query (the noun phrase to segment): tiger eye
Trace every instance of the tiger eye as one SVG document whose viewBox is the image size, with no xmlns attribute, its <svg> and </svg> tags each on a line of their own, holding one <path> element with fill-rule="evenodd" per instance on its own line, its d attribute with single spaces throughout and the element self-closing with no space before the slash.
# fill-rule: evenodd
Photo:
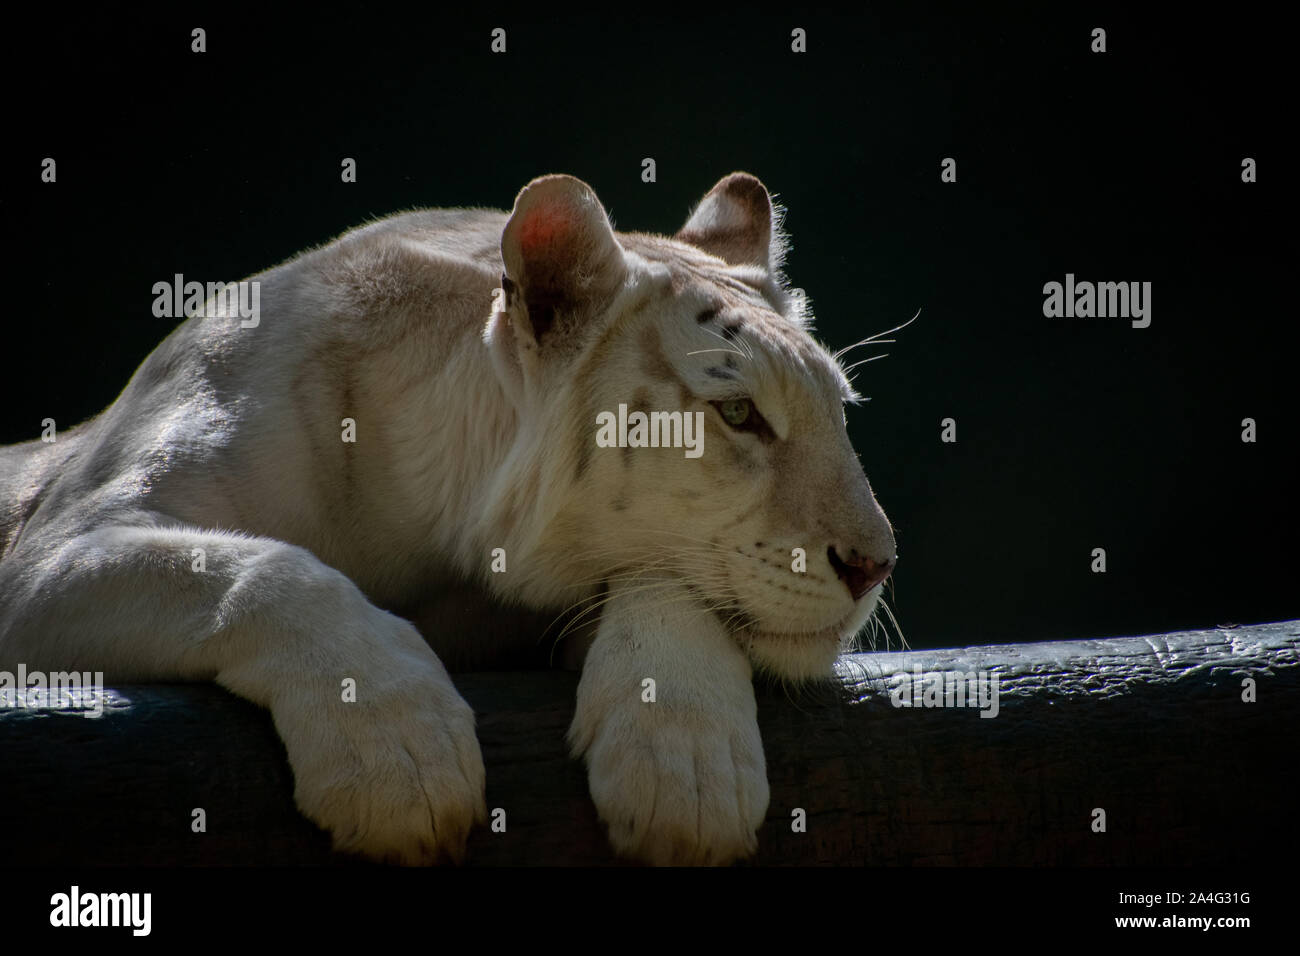
<svg viewBox="0 0 1300 956">
<path fill-rule="evenodd" d="M 749 399 L 733 399 L 721 403 L 720 410 L 724 418 L 731 426 L 738 427 L 744 425 L 749 418 L 753 406 Z"/>
</svg>

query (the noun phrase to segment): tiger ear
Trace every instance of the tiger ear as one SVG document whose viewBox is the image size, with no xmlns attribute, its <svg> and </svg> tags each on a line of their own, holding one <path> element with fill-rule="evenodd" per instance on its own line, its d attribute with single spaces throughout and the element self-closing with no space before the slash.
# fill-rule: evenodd
<svg viewBox="0 0 1300 956">
<path fill-rule="evenodd" d="M 595 310 L 621 287 L 627 269 L 622 249 L 617 242 L 605 210 L 592 189 L 580 180 L 568 175 L 549 175 L 531 181 L 519 194 L 502 235 L 501 251 L 505 269 L 503 285 L 509 305 L 521 296 L 535 340 L 540 341 L 552 329 L 558 314 L 580 317 Z"/>
<path fill-rule="evenodd" d="M 774 204 L 765 186 L 752 174 L 737 172 L 725 177 L 703 198 L 675 237 L 714 255 L 733 265 L 759 265 L 771 271 L 780 269 L 787 243 L 780 227 L 782 209 Z"/>
</svg>

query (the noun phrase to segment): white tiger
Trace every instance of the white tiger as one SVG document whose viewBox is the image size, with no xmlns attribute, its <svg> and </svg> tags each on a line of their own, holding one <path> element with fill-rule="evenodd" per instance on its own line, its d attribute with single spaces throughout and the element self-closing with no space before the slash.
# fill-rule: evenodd
<svg viewBox="0 0 1300 956">
<path fill-rule="evenodd" d="M 794 680 L 829 674 L 834 658 L 867 621 L 895 561 L 895 539 L 847 438 L 842 403 L 856 399 L 838 363 L 809 335 L 803 305 L 783 287 L 778 209 L 755 177 L 737 172 L 710 191 L 674 238 L 615 231 L 592 189 L 572 176 L 542 176 L 520 191 L 511 214 L 469 208 L 410 212 L 367 225 L 259 275 L 262 319 L 188 318 L 147 358 L 118 399 L 98 417 L 56 438 L 0 449 L 0 663 L 105 672 L 109 680 L 208 679 L 269 709 L 288 752 L 301 812 L 331 832 L 336 848 L 405 864 L 462 858 L 469 829 L 485 821 L 484 770 L 472 715 L 432 647 L 463 647 L 474 633 L 421 633 L 394 612 L 434 587 L 474 578 L 505 601 L 556 612 L 583 600 L 601 608 L 579 686 L 569 743 L 588 765 L 591 794 L 617 851 L 651 863 L 725 863 L 752 853 L 770 799 L 751 679 L 752 664 Z M 597 419 L 622 404 L 635 411 L 703 412 L 702 456 L 686 457 L 679 448 L 598 446 Z M 356 680 L 356 702 L 339 693 L 347 677 Z"/>
</svg>

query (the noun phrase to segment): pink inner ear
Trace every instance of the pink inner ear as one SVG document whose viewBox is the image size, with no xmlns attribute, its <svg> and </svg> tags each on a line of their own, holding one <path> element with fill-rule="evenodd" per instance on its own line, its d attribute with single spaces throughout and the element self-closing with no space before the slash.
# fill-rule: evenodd
<svg viewBox="0 0 1300 956">
<path fill-rule="evenodd" d="M 534 253 L 543 248 L 570 241 L 576 225 L 568 210 L 558 207 L 544 207 L 534 211 L 526 218 L 519 231 L 519 243 L 525 254 Z"/>
</svg>

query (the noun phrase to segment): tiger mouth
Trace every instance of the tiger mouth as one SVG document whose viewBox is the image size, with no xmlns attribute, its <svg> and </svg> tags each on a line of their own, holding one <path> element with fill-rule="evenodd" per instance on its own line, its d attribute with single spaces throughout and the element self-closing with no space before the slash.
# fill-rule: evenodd
<svg viewBox="0 0 1300 956">
<path fill-rule="evenodd" d="M 872 593 L 878 590 L 879 584 L 865 594 L 843 615 L 830 625 L 809 630 L 778 630 L 762 627 L 757 616 L 736 602 L 711 606 L 711 612 L 723 627 L 727 631 L 742 644 L 756 640 L 797 642 L 814 644 L 845 641 L 854 636 L 861 626 L 854 627 L 853 621 L 860 615 L 863 602 L 869 600 Z M 693 585 L 687 584 L 689 589 L 702 596 L 702 592 Z"/>
<path fill-rule="evenodd" d="M 775 630 L 759 626 L 757 619 L 752 615 L 739 611 L 729 614 L 723 612 L 722 621 L 730 619 L 731 623 L 728 627 L 740 641 L 750 640 L 785 641 L 815 644 L 837 642 L 849 639 L 857 631 L 853 626 L 853 620 L 860 614 L 857 605 L 834 623 L 824 627 L 811 630 Z M 738 624 L 736 618 L 744 613 L 744 624 Z"/>
<path fill-rule="evenodd" d="M 850 621 L 853 615 L 847 615 L 838 622 L 823 628 L 811 631 L 782 631 L 754 628 L 746 632 L 750 637 L 762 639 L 810 643 L 837 642 L 851 637 Z"/>
</svg>

